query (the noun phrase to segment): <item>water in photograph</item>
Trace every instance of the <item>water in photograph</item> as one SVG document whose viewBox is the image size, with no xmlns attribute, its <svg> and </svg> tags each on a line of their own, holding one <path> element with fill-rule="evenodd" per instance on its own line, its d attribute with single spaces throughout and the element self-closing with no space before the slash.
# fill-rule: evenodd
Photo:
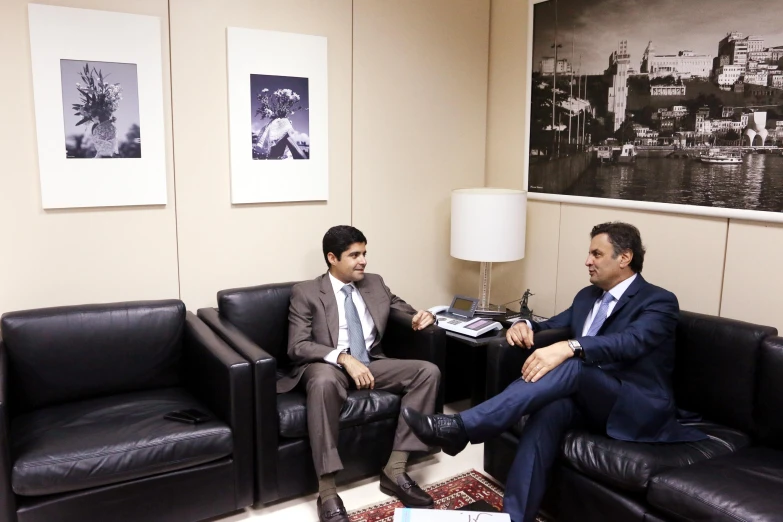
<svg viewBox="0 0 783 522">
<path fill-rule="evenodd" d="M 632 164 L 593 164 L 566 193 L 570 195 L 693 205 L 778 212 L 783 211 L 783 157 L 777 152 L 773 154 L 745 154 L 741 165 L 719 165 L 703 163 L 693 158 L 648 158 L 638 157 Z"/>
</svg>

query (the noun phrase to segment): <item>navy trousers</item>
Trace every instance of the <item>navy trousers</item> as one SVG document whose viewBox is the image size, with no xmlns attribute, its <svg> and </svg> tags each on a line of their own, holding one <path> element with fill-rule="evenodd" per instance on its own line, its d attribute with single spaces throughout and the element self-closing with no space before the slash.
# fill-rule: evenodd
<svg viewBox="0 0 783 522">
<path fill-rule="evenodd" d="M 500 394 L 460 414 L 471 442 L 480 443 L 498 436 L 515 424 L 525 415 L 530 415 L 521 435 L 515 458 L 506 483 L 503 511 L 509 514 L 512 522 L 530 522 L 534 521 L 544 495 L 550 473 L 559 451 L 564 433 L 574 427 L 585 425 L 591 429 L 605 433 L 607 420 L 621 388 L 620 381 L 597 367 L 584 365 L 581 360 L 569 359 L 534 383 L 528 383 L 520 378 L 512 383 Z"/>
</svg>

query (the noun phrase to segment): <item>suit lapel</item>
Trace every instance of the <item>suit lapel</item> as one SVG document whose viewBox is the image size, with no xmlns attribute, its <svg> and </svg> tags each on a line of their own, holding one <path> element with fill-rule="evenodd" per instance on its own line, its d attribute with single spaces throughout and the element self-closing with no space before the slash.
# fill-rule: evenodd
<svg viewBox="0 0 783 522">
<path fill-rule="evenodd" d="M 573 319 L 573 334 L 576 336 L 581 337 L 586 320 L 594 305 L 596 300 L 601 296 L 602 292 L 600 288 L 593 286 L 591 290 L 585 298 L 581 299 L 574 303 Z"/>
<path fill-rule="evenodd" d="M 599 333 L 605 329 L 607 325 L 611 323 L 614 318 L 618 316 L 622 309 L 638 292 L 646 282 L 642 277 L 641 274 L 637 274 L 636 278 L 623 294 L 618 302 L 615 306 L 610 316 L 606 320 L 599 331 Z"/>
<path fill-rule="evenodd" d="M 337 346 L 339 327 L 339 321 L 337 305 L 334 289 L 331 283 L 328 273 L 321 276 L 320 289 L 320 299 L 323 305 L 332 346 Z"/>
<path fill-rule="evenodd" d="M 367 278 L 354 283 L 362 297 L 369 313 L 370 313 L 374 324 L 379 334 L 376 339 L 376 343 L 381 338 L 383 333 L 380 328 L 379 324 L 380 310 L 380 306 L 378 301 L 376 298 L 376 293 L 367 282 Z"/>
</svg>

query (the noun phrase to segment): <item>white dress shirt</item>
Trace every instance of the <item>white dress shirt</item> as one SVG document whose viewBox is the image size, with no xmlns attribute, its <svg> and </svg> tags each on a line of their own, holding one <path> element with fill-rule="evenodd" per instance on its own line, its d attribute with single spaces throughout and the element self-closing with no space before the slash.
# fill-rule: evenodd
<svg viewBox="0 0 783 522">
<path fill-rule="evenodd" d="M 350 353 L 350 349 L 348 333 L 348 328 L 345 311 L 345 294 L 341 291 L 345 284 L 334 277 L 329 272 L 329 277 L 334 291 L 337 304 L 339 325 L 337 347 L 324 357 L 325 361 L 337 365 L 337 359 L 340 353 Z M 375 327 L 374 322 L 360 293 L 353 283 L 349 283 L 355 290 L 351 293 L 352 300 L 357 310 L 360 320 L 368 354 L 375 340 L 377 331 Z"/>
<path fill-rule="evenodd" d="M 638 274 L 633 274 L 631 277 L 619 283 L 614 287 L 608 291 L 615 299 L 608 304 L 607 317 L 608 318 L 624 293 L 636 278 Z M 603 298 L 606 293 L 605 291 L 596 301 L 591 311 L 588 315 L 582 331 L 582 336 L 586 336 L 597 313 Z"/>
</svg>

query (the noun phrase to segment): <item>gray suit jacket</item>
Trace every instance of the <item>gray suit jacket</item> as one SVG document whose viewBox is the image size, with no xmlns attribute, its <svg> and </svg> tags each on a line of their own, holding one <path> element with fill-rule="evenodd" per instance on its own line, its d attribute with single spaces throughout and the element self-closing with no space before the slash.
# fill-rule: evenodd
<svg viewBox="0 0 783 522">
<path fill-rule="evenodd" d="M 327 273 L 312 280 L 299 283 L 293 287 L 289 309 L 289 325 L 288 354 L 294 366 L 291 372 L 277 381 L 277 393 L 284 393 L 293 389 L 298 383 L 305 368 L 312 362 L 324 362 L 324 357 L 337 347 L 339 328 L 338 308 L 333 288 Z M 366 273 L 364 279 L 354 284 L 364 301 L 376 327 L 377 335 L 369 353 L 371 358 L 384 358 L 381 346 L 381 341 L 386 328 L 390 311 L 393 308 L 414 315 L 416 310 L 391 292 L 379 275 Z"/>
</svg>

